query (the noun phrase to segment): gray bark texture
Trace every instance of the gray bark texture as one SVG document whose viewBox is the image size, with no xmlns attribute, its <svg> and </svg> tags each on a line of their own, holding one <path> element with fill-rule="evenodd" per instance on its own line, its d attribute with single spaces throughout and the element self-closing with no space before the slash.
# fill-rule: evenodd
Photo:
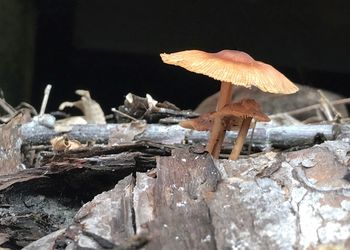
<svg viewBox="0 0 350 250">
<path fill-rule="evenodd" d="M 347 177 L 350 158 L 350 144 L 348 138 L 342 140 L 330 141 L 302 150 L 290 152 L 272 152 L 256 154 L 236 161 L 222 160 L 213 160 L 201 147 L 190 147 L 183 149 L 175 149 L 171 156 L 157 157 L 156 176 L 139 172 L 123 179 L 111 190 L 98 195 L 90 202 L 86 203 L 74 217 L 74 221 L 69 227 L 30 244 L 23 249 L 50 249 L 59 246 L 63 249 L 240 249 L 350 249 L 350 184 Z"/>
<path fill-rule="evenodd" d="M 67 132 L 56 132 L 54 129 L 46 127 L 34 122 L 24 124 L 21 128 L 21 134 L 23 138 L 23 143 L 33 145 L 48 144 L 53 137 L 65 134 L 70 138 L 75 139 L 83 143 L 90 141 L 94 141 L 98 143 L 118 144 L 127 142 L 138 141 L 149 141 L 166 144 L 181 144 L 185 142 L 194 143 L 207 144 L 209 132 L 197 131 L 182 128 L 178 125 L 146 124 L 142 121 L 138 122 L 119 124 L 98 124 L 76 125 L 72 126 L 71 130 Z M 346 136 L 349 134 L 350 126 L 345 124 L 326 124 L 324 125 L 304 125 L 282 126 L 258 125 L 254 132 L 253 142 L 253 146 L 261 150 L 273 148 L 284 148 L 311 146 L 319 141 L 330 140 L 335 140 L 339 135 Z M 237 131 L 228 131 L 224 143 L 224 148 L 231 148 L 237 135 Z M 246 145 L 251 137 L 251 128 L 247 136 Z"/>
</svg>

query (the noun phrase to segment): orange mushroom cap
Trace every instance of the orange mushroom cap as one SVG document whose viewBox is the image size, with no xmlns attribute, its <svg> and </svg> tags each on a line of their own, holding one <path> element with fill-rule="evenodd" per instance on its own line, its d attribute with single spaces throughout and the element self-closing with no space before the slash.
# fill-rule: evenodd
<svg viewBox="0 0 350 250">
<path fill-rule="evenodd" d="M 230 104 L 229 104 L 225 106 L 221 109 L 218 111 L 213 113 L 213 116 L 220 117 L 229 117 L 231 116 L 244 118 L 249 117 L 251 117 L 257 120 L 257 121 L 266 122 L 270 121 L 269 117 L 261 111 L 260 106 L 255 100 L 251 99 L 244 99 L 239 102 Z"/>
<path fill-rule="evenodd" d="M 289 94 L 297 92 L 299 88 L 295 85 L 286 77 L 272 66 L 254 59 L 246 53 L 234 50 L 223 50 L 217 53 L 212 53 L 196 50 L 188 50 L 169 54 L 163 53 L 160 55 L 164 63 L 180 66 L 190 71 L 197 73 L 206 75 L 220 81 L 229 82 L 235 85 L 243 86 L 249 88 L 254 85 L 265 92 L 284 94 Z"/>
<path fill-rule="evenodd" d="M 179 123 L 180 126 L 184 128 L 192 129 L 198 131 L 207 131 L 211 130 L 212 127 L 214 122 L 214 118 L 213 114 L 216 112 L 212 112 L 210 113 L 204 114 L 196 118 L 187 120 L 184 120 Z M 242 121 L 243 120 L 238 117 L 233 118 L 231 117 L 225 117 L 222 119 L 223 125 L 224 123 L 225 130 L 237 130 Z"/>
</svg>

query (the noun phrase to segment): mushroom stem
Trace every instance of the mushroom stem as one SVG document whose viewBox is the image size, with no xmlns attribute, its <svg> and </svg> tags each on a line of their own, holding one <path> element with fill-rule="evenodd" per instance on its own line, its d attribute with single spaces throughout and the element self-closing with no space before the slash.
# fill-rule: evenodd
<svg viewBox="0 0 350 250">
<path fill-rule="evenodd" d="M 222 81 L 221 84 L 219 95 L 217 103 L 216 111 L 220 110 L 222 108 L 227 104 L 231 103 L 232 94 L 233 92 L 233 84 L 229 82 L 226 82 Z"/>
<path fill-rule="evenodd" d="M 214 146 L 212 154 L 213 158 L 218 159 L 220 154 L 221 148 L 222 145 L 225 137 L 226 131 L 224 127 L 222 128 L 221 128 L 218 134 L 218 137 L 217 142 Z"/>
<path fill-rule="evenodd" d="M 212 129 L 210 133 L 210 137 L 207 146 L 207 150 L 213 157 L 214 158 L 218 158 L 220 153 L 221 146 L 223 142 L 225 134 L 225 130 L 224 125 L 221 117 L 220 119 L 219 117 L 214 119 L 214 121 Z M 231 101 L 233 89 L 233 85 L 231 83 L 222 81 L 220 90 L 219 94 L 219 98 L 217 103 L 217 107 L 216 109 L 217 111 L 224 107 L 225 105 L 230 103 Z"/>
<path fill-rule="evenodd" d="M 243 121 L 237 137 L 231 153 L 229 157 L 230 160 L 234 160 L 238 159 L 246 137 L 249 129 L 252 118 L 250 117 L 248 117 L 243 120 Z"/>
</svg>

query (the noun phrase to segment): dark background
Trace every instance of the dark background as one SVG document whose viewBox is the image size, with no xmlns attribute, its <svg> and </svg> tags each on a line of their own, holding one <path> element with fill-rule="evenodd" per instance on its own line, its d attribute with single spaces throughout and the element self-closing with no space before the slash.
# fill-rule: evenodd
<svg viewBox="0 0 350 250">
<path fill-rule="evenodd" d="M 246 52 L 256 59 L 273 65 L 293 81 L 334 91 L 348 97 L 348 85 L 350 77 L 350 1 L 281 1 L 253 0 L 210 1 L 206 0 L 156 1 L 84 0 L 79 1 L 63 0 L 40 0 L 35 2 L 36 16 L 35 50 L 31 102 L 39 109 L 45 85 L 49 83 L 53 85 L 49 103 L 49 110 L 55 109 L 62 101 L 78 99 L 73 91 L 80 88 L 90 90 L 93 98 L 100 102 L 107 113 L 111 107 L 121 105 L 128 91 L 142 96 L 148 93 L 160 101 L 167 100 L 173 102 L 182 108 L 194 108 L 201 100 L 217 91 L 219 87 L 217 82 L 207 77 L 188 72 L 180 68 L 163 64 L 159 56 L 160 52 L 173 52 L 188 49 L 197 49 L 214 52 L 224 49 L 238 49 Z"/>
</svg>

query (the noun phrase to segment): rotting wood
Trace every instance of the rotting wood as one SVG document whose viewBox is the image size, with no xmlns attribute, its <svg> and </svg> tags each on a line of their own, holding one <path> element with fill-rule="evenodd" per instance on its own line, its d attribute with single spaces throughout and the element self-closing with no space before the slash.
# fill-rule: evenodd
<svg viewBox="0 0 350 250">
<path fill-rule="evenodd" d="M 96 195 L 106 190 L 110 190 L 120 179 L 137 171 L 145 171 L 156 166 L 155 155 L 170 155 L 171 147 L 152 143 L 141 142 L 117 146 L 87 148 L 47 155 L 42 166 L 28 169 L 12 174 L 0 177 L 0 222 L 1 228 L 0 233 L 4 233 L 3 239 L 4 245 L 11 248 L 22 247 L 62 226 L 67 226 L 82 203 L 90 200 Z M 134 244 L 141 244 L 143 239 L 135 240 Z"/>
<path fill-rule="evenodd" d="M 8 235 L 8 240 L 2 245 L 14 249 L 25 246 L 34 241 L 60 228 L 65 227 L 72 223 L 73 216 L 78 210 L 84 202 L 91 200 L 94 196 L 106 190 L 110 190 L 114 186 L 116 182 L 124 177 L 132 171 L 92 171 L 88 169 L 77 169 L 69 171 L 64 169 L 59 173 L 54 174 L 43 172 L 34 179 L 16 179 L 17 183 L 4 183 L 9 185 L 0 192 L 1 201 L 0 212 L 1 216 L 0 221 L 0 232 Z"/>
<path fill-rule="evenodd" d="M 134 233 L 133 202 L 133 195 L 132 191 L 135 184 L 133 177 L 130 175 L 118 183 L 115 188 L 107 192 L 97 195 L 92 202 L 85 204 L 75 216 L 74 221 L 67 229 L 58 235 L 53 235 L 46 238 L 51 242 L 51 246 L 55 247 L 59 246 L 64 249 L 73 247 L 81 249 L 137 249 L 149 241 L 147 237 L 134 238 Z M 40 249 L 44 243 L 38 241 L 31 244 L 23 249 Z M 53 245 L 52 236 L 56 239 Z"/>
<path fill-rule="evenodd" d="M 82 218 L 73 223 L 65 237 L 56 238 L 56 244 L 75 246 L 96 247 L 108 246 L 112 249 L 129 249 L 120 240 L 120 228 L 127 227 L 123 232 L 124 240 L 133 242 L 136 250 L 144 244 L 143 249 L 226 249 L 226 248 L 279 250 L 300 249 L 318 249 L 325 246 L 332 246 L 338 249 L 348 249 L 350 240 L 350 183 L 343 178 L 346 173 L 349 160 L 350 143 L 342 141 L 330 141 L 314 147 L 294 152 L 277 153 L 271 152 L 235 161 L 224 160 L 212 161 L 211 157 L 200 148 L 192 148 L 175 150 L 172 156 L 158 158 L 156 179 L 141 173 L 136 174 L 136 184 L 128 177 L 116 185 L 115 189 L 102 194 L 85 206 L 76 218 Z M 95 212 L 102 211 L 105 218 L 112 218 L 116 214 L 125 214 L 118 219 L 101 221 L 100 213 Z M 134 211 L 132 231 L 130 224 L 130 209 Z M 88 223 L 88 233 L 84 234 L 80 229 Z M 34 242 L 31 246 L 39 247 L 45 243 Z M 118 236 L 110 238 L 114 227 Z M 117 209 L 110 208 L 115 204 L 120 204 Z"/>
<path fill-rule="evenodd" d="M 81 208 L 74 218 L 75 223 L 69 227 L 65 235 L 75 241 L 77 245 L 75 246 L 85 247 L 89 247 L 96 249 L 100 247 L 101 242 L 97 242 L 86 234 L 85 235 L 80 233 L 72 238 L 72 234 L 75 234 L 77 228 L 86 232 L 94 234 L 112 242 L 117 245 L 125 244 L 128 238 L 134 235 L 132 208 L 132 192 L 134 185 L 134 178 L 130 175 L 123 180 L 115 187 L 113 191 L 105 192 L 95 197 L 93 203 L 88 203 Z M 96 233 L 101 231 L 105 232 L 103 235 Z M 110 228 L 107 230 L 103 229 Z"/>
<path fill-rule="evenodd" d="M 155 219 L 144 226 L 152 236 L 151 240 L 145 247 L 145 249 L 215 249 L 214 226 L 212 225 L 210 212 L 206 203 L 204 197 L 209 196 L 215 191 L 220 178 L 220 174 L 216 168 L 210 155 L 206 153 L 200 154 L 194 154 L 186 150 L 175 150 L 172 157 L 164 157 L 158 158 L 157 167 L 157 177 L 154 188 L 154 207 Z M 136 218 L 141 215 L 136 214 Z"/>
<path fill-rule="evenodd" d="M 116 124 L 98 125 L 94 124 L 82 125 L 75 125 L 70 132 L 64 133 L 70 138 L 75 139 L 83 143 L 90 141 L 94 141 L 97 143 L 106 143 L 112 139 L 112 134 L 121 131 L 124 133 L 118 133 L 120 142 L 142 141 L 143 140 L 166 144 L 180 144 L 185 142 L 206 144 L 208 139 L 208 132 L 194 131 L 182 128 L 177 125 L 172 125 L 168 126 L 159 124 L 146 124 L 142 123 L 142 130 L 139 125 L 130 126 L 129 124 Z M 253 143 L 253 147 L 262 150 L 269 148 L 283 148 L 311 146 L 325 140 L 335 140 L 339 134 L 348 135 L 350 130 L 350 126 L 345 124 L 327 124 L 323 125 L 306 125 L 284 126 L 277 127 L 273 126 L 257 126 L 254 132 Z M 21 129 L 21 133 L 23 137 L 23 143 L 34 145 L 47 144 L 51 138 L 62 134 L 43 126 L 33 123 L 23 124 Z M 224 143 L 224 148 L 232 148 L 232 145 L 237 135 L 237 131 L 231 131 L 227 133 Z M 250 129 L 247 137 L 250 138 Z M 126 135 L 123 138 L 122 134 Z"/>
<path fill-rule="evenodd" d="M 171 154 L 171 150 L 176 147 L 148 142 L 137 142 L 122 145 L 86 148 L 64 152 L 56 153 L 46 153 L 45 155 L 41 155 L 41 160 L 37 167 L 24 170 L 17 173 L 0 176 L 0 191 L 8 188 L 17 183 L 23 183 L 35 179 L 47 178 L 54 175 L 58 175 L 79 169 L 83 169 L 101 172 L 105 172 L 107 176 L 114 172 L 114 175 L 122 174 L 126 171 L 132 172 L 137 171 L 145 171 L 156 167 L 156 156 L 166 156 Z"/>
<path fill-rule="evenodd" d="M 156 182 L 156 178 L 151 177 L 146 174 L 148 173 L 142 173 L 138 172 L 136 175 L 136 183 L 135 188 L 133 192 L 134 193 L 133 202 L 135 214 L 135 225 L 136 233 L 142 232 L 144 229 L 144 224 L 151 222 L 155 219 L 155 213 L 154 208 L 156 207 L 154 195 L 154 189 Z"/>
</svg>

